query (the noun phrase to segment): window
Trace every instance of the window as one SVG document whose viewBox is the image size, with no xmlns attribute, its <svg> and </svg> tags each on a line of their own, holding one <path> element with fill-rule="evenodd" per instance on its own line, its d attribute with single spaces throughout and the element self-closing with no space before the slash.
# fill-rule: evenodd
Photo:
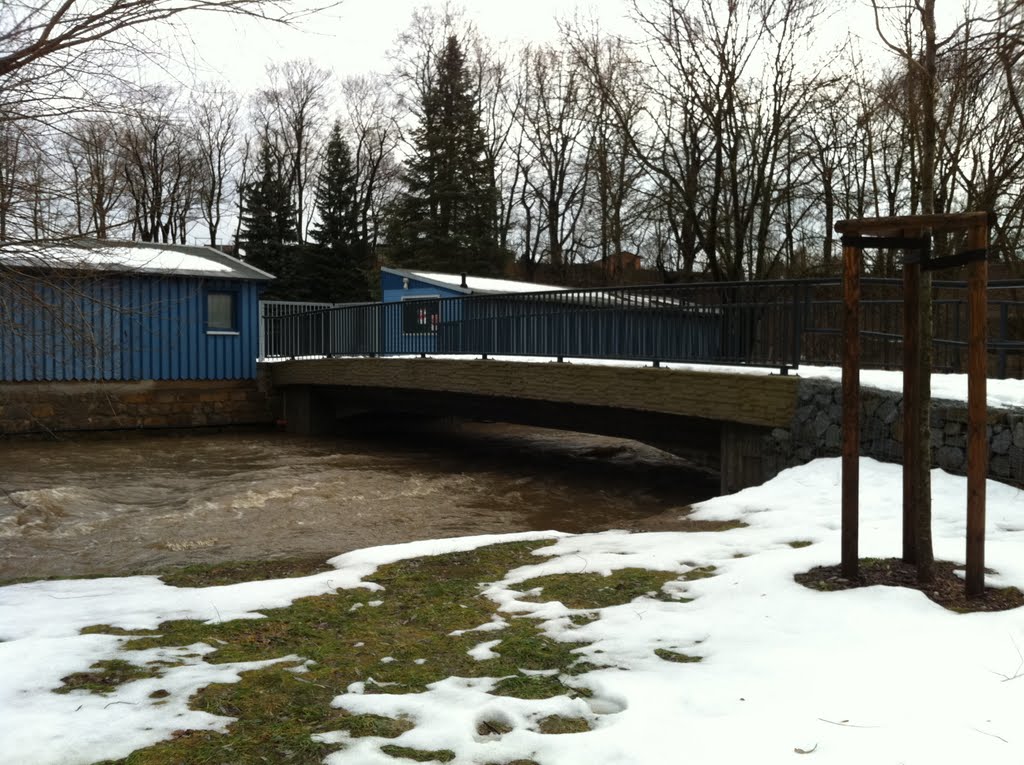
<svg viewBox="0 0 1024 765">
<path fill-rule="evenodd" d="M 233 292 L 207 292 L 207 314 L 206 329 L 208 333 L 238 333 L 237 314 L 237 294 Z"/>
<path fill-rule="evenodd" d="M 432 334 L 437 332 L 440 319 L 439 298 L 418 299 L 403 299 L 402 316 L 403 334 Z"/>
</svg>

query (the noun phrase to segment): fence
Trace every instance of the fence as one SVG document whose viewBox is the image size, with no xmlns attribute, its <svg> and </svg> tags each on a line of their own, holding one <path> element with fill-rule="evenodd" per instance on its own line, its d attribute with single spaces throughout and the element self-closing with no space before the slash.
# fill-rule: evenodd
<svg viewBox="0 0 1024 765">
<path fill-rule="evenodd" d="M 760 366 L 788 371 L 802 364 L 838 365 L 841 361 L 842 284 L 837 278 L 824 279 L 666 285 L 510 294 L 411 299 L 399 302 L 339 306 L 295 304 L 264 314 L 260 358 L 278 358 L 428 354 L 610 359 Z M 862 288 L 863 365 L 878 368 L 900 368 L 902 361 L 902 282 L 890 279 L 863 279 Z M 1024 375 L 1024 308 L 1024 280 L 990 284 L 990 374 L 999 377 Z M 961 372 L 966 361 L 966 286 L 959 282 L 935 282 L 935 370 Z"/>
</svg>

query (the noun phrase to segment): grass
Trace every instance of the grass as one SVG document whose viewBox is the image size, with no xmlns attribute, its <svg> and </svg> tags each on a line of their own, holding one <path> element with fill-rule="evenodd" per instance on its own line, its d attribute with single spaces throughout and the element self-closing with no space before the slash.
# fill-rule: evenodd
<svg viewBox="0 0 1024 765">
<path fill-rule="evenodd" d="M 665 595 L 662 591 L 663 584 L 678 578 L 678 574 L 635 568 L 616 570 L 608 576 L 593 573 L 553 575 L 526 580 L 516 587 L 524 592 L 541 587 L 540 595 L 524 598 L 528 600 L 557 601 L 571 609 L 594 610 L 630 602 L 641 596 L 657 597 Z"/>
<path fill-rule="evenodd" d="M 264 610 L 265 619 L 246 619 L 211 625 L 189 620 L 162 623 L 157 630 L 132 631 L 124 646 L 126 652 L 204 642 L 217 650 L 203 658 L 212 663 L 265 660 L 295 653 L 310 662 L 299 675 L 283 664 L 244 673 L 239 683 L 209 685 L 190 699 L 192 708 L 237 719 L 226 734 L 188 731 L 117 761 L 122 765 L 169 765 L 173 763 L 318 763 L 340 745 L 314 741 L 313 734 L 344 729 L 352 735 L 395 739 L 413 726 L 413 721 L 350 713 L 329 704 L 353 682 L 366 681 L 365 693 L 415 693 L 446 677 L 501 677 L 492 694 L 535 700 L 558 695 L 588 695 L 588 689 L 574 686 L 573 676 L 595 667 L 581 662 L 575 650 L 583 644 L 554 641 L 540 633 L 535 618 L 511 618 L 501 632 L 448 634 L 486 624 L 497 611 L 494 603 L 480 594 L 479 583 L 500 580 L 510 570 L 527 561 L 531 552 L 549 542 L 502 544 L 466 552 L 403 561 L 380 568 L 371 579 L 386 588 L 381 593 L 358 589 L 299 599 L 286 608 Z M 593 609 L 630 601 L 637 596 L 658 591 L 674 574 L 631 569 L 605 577 L 590 574 L 541 578 L 529 584 L 578 607 Z M 231 577 L 254 578 L 249 565 L 230 564 L 216 567 L 194 567 L 174 573 L 171 581 L 197 586 L 226 583 Z M 399 743 L 382 745 L 381 751 L 399 759 L 449 761 L 454 752 L 410 750 Z M 568 734 L 590 729 L 585 720 L 564 719 L 538 721 L 538 731 Z M 476 643 L 498 638 L 497 658 L 479 662 L 466 654 Z M 104 677 L 90 680 L 105 689 L 135 678 L 108 666 Z M 99 624 L 85 631 L 128 634 Z M 556 674 L 527 674 L 521 670 L 556 670 Z M 138 668 L 152 676 L 167 668 Z M 377 608 L 366 605 L 373 600 L 383 601 Z M 129 661 L 116 669 L 128 673 Z"/>
<path fill-rule="evenodd" d="M 447 677 L 497 677 L 492 695 L 530 699 L 591 695 L 576 677 L 598 667 L 580 659 L 581 643 L 555 641 L 540 632 L 538 619 L 502 615 L 509 625 L 497 632 L 449 634 L 491 622 L 497 604 L 481 595 L 481 584 L 501 580 L 507 572 L 530 561 L 532 552 L 552 542 L 500 544 L 465 552 L 407 560 L 380 567 L 371 580 L 385 587 L 383 591 L 349 590 L 298 599 L 288 607 L 262 610 L 265 619 L 242 619 L 213 625 L 191 620 L 165 622 L 156 629 L 127 631 L 98 624 L 82 632 L 123 635 L 125 659 L 97 663 L 89 671 L 67 676 L 61 693 L 77 689 L 106 694 L 122 684 L 172 671 L 173 665 L 156 662 L 143 666 L 131 662 L 133 652 L 160 647 L 180 647 L 202 642 L 217 649 L 202 658 L 211 663 L 260 661 L 292 654 L 303 658 L 303 666 L 279 664 L 242 674 L 239 683 L 207 685 L 189 700 L 191 708 L 235 719 L 226 733 L 180 730 L 170 739 L 132 753 L 116 765 L 168 765 L 180 763 L 318 763 L 345 745 L 315 740 L 314 734 L 343 730 L 353 737 L 377 737 L 383 752 L 397 759 L 448 762 L 456 757 L 451 750 L 428 751 L 403 747 L 400 736 L 414 726 L 414 721 L 331 708 L 331 701 L 355 682 L 364 682 L 364 693 L 416 693 Z M 540 588 L 539 601 L 557 600 L 581 612 L 574 621 L 579 625 L 601 617 L 598 610 L 646 596 L 686 602 L 662 592 L 668 581 L 714 575 L 713 567 L 703 567 L 684 575 L 628 568 L 606 576 L 589 573 L 538 577 L 516 587 L 522 590 Z M 171 585 L 199 587 L 275 577 L 306 575 L 322 568 L 320 561 L 297 559 L 259 564 L 243 562 L 180 569 L 162 577 Z M 591 728 L 586 719 L 551 716 L 533 723 L 537 732 L 554 735 L 584 732 Z M 478 643 L 498 639 L 497 657 L 478 662 L 466 653 Z M 477 733 L 498 737 L 511 731 L 506 722 L 490 720 Z M 701 660 L 661 649 L 656 653 L 666 661 L 685 662 Z"/>
<path fill-rule="evenodd" d="M 88 672 L 74 673 L 62 678 L 63 685 L 56 690 L 57 693 L 68 693 L 75 690 L 83 690 L 94 693 L 103 694 L 109 694 L 122 684 L 140 679 L 159 676 L 159 671 L 154 667 L 139 666 L 123 660 L 105 660 L 94 663 Z"/>
</svg>

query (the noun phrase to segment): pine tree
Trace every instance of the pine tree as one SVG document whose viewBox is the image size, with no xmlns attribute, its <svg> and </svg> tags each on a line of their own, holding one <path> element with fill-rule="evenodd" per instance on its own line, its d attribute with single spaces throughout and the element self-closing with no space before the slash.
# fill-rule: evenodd
<svg viewBox="0 0 1024 765">
<path fill-rule="evenodd" d="M 283 174 L 280 159 L 269 144 L 264 142 L 260 148 L 254 179 L 242 186 L 241 224 L 238 244 L 244 251 L 244 261 L 277 277 L 267 295 L 278 298 L 290 297 L 290 284 L 294 269 L 293 257 L 297 241 L 294 210 L 288 186 Z"/>
<path fill-rule="evenodd" d="M 388 240 L 393 262 L 398 265 L 444 271 L 467 272 L 481 275 L 501 273 L 502 257 L 496 241 L 496 196 L 492 175 L 485 157 L 485 139 L 464 56 L 457 39 L 451 36 L 439 58 L 434 81 L 422 99 L 422 122 L 413 134 L 414 154 L 406 165 L 406 189 L 395 205 L 389 228 Z"/>
<path fill-rule="evenodd" d="M 319 220 L 309 233 L 314 244 L 305 248 L 300 280 L 305 299 L 338 302 L 366 301 L 370 299 L 371 262 L 368 245 L 359 234 L 356 193 L 356 179 L 349 148 L 339 125 L 335 124 L 326 147 L 324 162 L 318 180 L 316 191 L 316 203 Z"/>
</svg>

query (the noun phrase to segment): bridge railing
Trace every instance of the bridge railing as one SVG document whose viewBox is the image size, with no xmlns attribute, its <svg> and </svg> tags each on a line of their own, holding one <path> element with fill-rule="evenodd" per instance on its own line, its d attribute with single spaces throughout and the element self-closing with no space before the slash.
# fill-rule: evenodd
<svg viewBox="0 0 1024 765">
<path fill-rule="evenodd" d="M 838 365 L 841 361 L 842 284 L 838 278 L 663 285 L 505 294 L 483 294 L 446 298 L 412 298 L 397 302 L 319 308 L 263 317 L 265 358 L 444 354 L 455 355 L 609 359 L 758 366 L 789 370 L 801 364 Z M 902 281 L 869 278 L 862 281 L 862 357 L 865 367 L 900 369 L 902 362 Z M 1024 284 L 1024 280 L 993 282 L 990 286 L 990 375 L 1024 377 Z M 962 371 L 966 362 L 967 316 L 965 283 L 935 282 L 934 311 L 935 343 L 934 368 L 939 371 Z"/>
<path fill-rule="evenodd" d="M 902 369 L 903 307 L 903 281 L 896 279 L 862 278 L 861 324 L 862 364 L 867 368 Z M 998 280 L 988 285 L 988 331 L 989 375 L 996 378 L 1024 377 L 1024 280 Z M 838 366 L 842 357 L 842 290 L 841 279 L 809 280 L 803 312 L 802 363 Z M 935 281 L 933 285 L 933 370 L 941 372 L 962 372 L 966 371 L 967 321 L 966 283 L 959 281 Z"/>
<path fill-rule="evenodd" d="M 268 359 L 333 356 L 431 354 L 610 359 L 763 366 L 787 370 L 798 366 L 804 286 L 800 280 L 781 281 L 664 285 L 577 290 L 556 290 L 509 294 L 484 294 L 447 298 L 413 298 L 397 302 L 313 309 L 302 313 L 264 317 L 264 333 L 274 338 L 265 343 Z"/>
</svg>

